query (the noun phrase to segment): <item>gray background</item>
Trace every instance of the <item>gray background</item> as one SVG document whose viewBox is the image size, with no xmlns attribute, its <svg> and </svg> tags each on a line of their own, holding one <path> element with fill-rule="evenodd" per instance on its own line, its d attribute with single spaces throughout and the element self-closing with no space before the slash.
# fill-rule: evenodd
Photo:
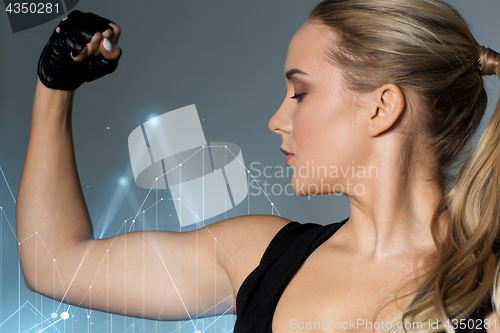
<svg viewBox="0 0 500 333">
<path fill-rule="evenodd" d="M 105 236 L 113 236 L 118 232 L 124 220 L 135 214 L 148 191 L 135 187 L 129 166 L 127 137 L 133 129 L 152 117 L 189 104 L 196 104 L 207 140 L 234 142 L 241 147 L 247 168 L 253 162 L 260 162 L 259 171 L 270 165 L 274 171 L 284 168 L 285 156 L 278 150 L 282 139 L 268 130 L 267 124 L 285 96 L 283 67 L 289 41 L 317 0 L 238 1 L 230 0 L 151 1 L 81 0 L 76 9 L 95 12 L 118 23 L 123 29 L 120 45 L 124 52 L 118 69 L 114 74 L 81 87 L 76 94 L 74 112 L 74 134 L 78 166 L 87 201 L 98 234 L 106 219 L 112 219 L 110 228 L 106 230 Z M 38 57 L 52 31 L 57 24 L 55 20 L 29 30 L 13 34 L 8 23 L 6 12 L 0 14 L 0 165 L 15 197 L 20 178 L 27 144 Z M 26 290 L 19 276 L 15 240 L 7 220 L 15 227 L 15 205 L 5 181 L 0 174 L 0 204 L 6 213 L 1 216 L 0 253 L 0 324 L 27 300 L 46 317 L 50 316 L 55 303 Z M 272 200 L 282 216 L 303 222 L 329 223 L 339 221 L 348 216 L 348 201 L 342 196 L 305 197 L 269 194 L 269 200 L 263 194 L 252 196 L 235 209 L 228 212 L 226 217 L 244 214 L 278 214 L 269 204 Z M 480 44 L 500 51 L 498 19 L 500 0 L 454 0 L 449 2 L 457 7 L 467 20 Z M 78 324 L 66 322 L 54 325 L 61 331 L 86 332 L 90 327 L 97 332 L 109 327 L 110 316 L 93 312 L 90 320 L 86 319 L 87 312 L 81 308 L 75 315 Z M 114 331 L 123 331 L 126 326 L 131 331 L 172 331 L 178 327 L 178 323 L 154 323 L 114 316 Z M 166 203 L 161 206 L 161 219 L 145 215 L 153 228 L 178 230 L 173 207 Z M 36 321 L 31 312 L 24 309 L 0 327 L 0 331 L 18 330 L 18 320 Z M 228 332 L 231 328 L 232 318 L 222 318 L 206 332 Z M 488 90 L 492 103 L 497 99 L 499 87 L 497 78 L 487 78 Z M 266 179 L 262 174 L 259 180 L 284 187 L 289 179 L 276 177 Z M 183 331 L 193 331 L 193 326 L 184 326 Z M 168 193 L 154 194 L 168 197 Z"/>
</svg>

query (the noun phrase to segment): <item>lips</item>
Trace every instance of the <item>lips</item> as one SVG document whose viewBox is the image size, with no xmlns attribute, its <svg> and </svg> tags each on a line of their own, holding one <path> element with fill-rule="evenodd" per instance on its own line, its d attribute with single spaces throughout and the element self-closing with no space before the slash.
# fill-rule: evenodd
<svg viewBox="0 0 500 333">
<path fill-rule="evenodd" d="M 294 155 L 287 151 L 282 148 L 279 149 L 287 156 L 286 159 L 286 164 L 288 165 L 289 160 L 294 157 Z"/>
</svg>

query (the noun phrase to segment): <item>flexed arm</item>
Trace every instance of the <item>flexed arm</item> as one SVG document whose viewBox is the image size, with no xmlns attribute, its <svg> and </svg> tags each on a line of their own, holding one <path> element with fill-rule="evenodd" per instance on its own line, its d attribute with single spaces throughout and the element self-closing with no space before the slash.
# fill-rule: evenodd
<svg viewBox="0 0 500 333">
<path fill-rule="evenodd" d="M 94 73 L 94 79 L 115 70 L 121 52 L 117 44 L 120 34 L 120 28 L 92 14 L 89 24 L 82 26 L 81 21 L 90 16 L 81 12 L 75 11 L 62 21 L 53 33 L 43 51 L 38 66 L 39 78 L 35 93 L 29 142 L 26 159 L 18 194 L 18 203 L 16 209 L 18 239 L 24 244 L 20 248 L 20 258 L 27 285 L 38 290 L 38 279 L 32 280 L 33 274 L 37 275 L 37 267 L 30 264 L 31 256 L 30 252 L 38 249 L 30 246 L 29 238 L 40 239 L 50 245 L 49 252 L 58 253 L 59 249 L 68 249 L 67 245 L 92 238 L 92 228 L 77 173 L 73 148 L 71 125 L 71 111 L 75 89 Z M 107 49 L 103 46 L 107 37 Z"/>
<path fill-rule="evenodd" d="M 76 23 L 71 15 L 55 32 L 44 51 L 39 68 L 39 76 L 34 101 L 29 144 L 20 186 L 16 211 L 20 260 L 27 287 L 37 292 L 69 303 L 106 311 L 154 319 L 175 319 L 195 316 L 210 308 L 214 302 L 222 302 L 217 309 L 210 310 L 206 314 L 221 313 L 232 306 L 231 287 L 226 271 L 217 262 L 215 252 L 218 245 L 207 229 L 187 234 L 159 232 L 123 234 L 111 239 L 93 240 L 92 227 L 79 180 L 74 155 L 71 128 L 71 110 L 75 89 L 83 82 L 110 71 L 105 67 L 121 54 L 117 44 L 120 32 L 119 27 L 111 24 L 102 32 L 95 19 L 78 13 Z M 106 50 L 104 36 L 112 43 L 111 51 Z"/>
<path fill-rule="evenodd" d="M 71 110 L 75 88 L 81 84 L 113 71 L 121 52 L 117 44 L 121 29 L 109 21 L 78 13 L 74 20 L 73 14 L 57 28 L 42 55 L 39 70 L 40 79 L 37 83 L 27 155 L 19 189 L 16 211 L 20 261 L 27 287 L 39 293 L 72 304 L 98 310 L 152 319 L 173 320 L 235 312 L 235 297 L 243 280 L 257 265 L 271 239 L 288 220 L 270 216 L 246 216 L 223 221 L 195 231 L 184 233 L 160 232 L 138 232 L 119 235 L 113 238 L 93 240 L 91 223 L 78 176 L 73 147 L 71 125 Z M 106 51 L 104 38 L 111 43 Z"/>
<path fill-rule="evenodd" d="M 246 216 L 223 221 L 195 231 L 184 233 L 160 232 L 138 232 L 119 235 L 113 238 L 93 240 L 92 226 L 79 181 L 73 147 L 71 125 L 71 110 L 75 88 L 81 84 L 113 71 L 121 51 L 117 44 L 121 28 L 108 21 L 79 13 L 74 21 L 72 13 L 50 39 L 56 44 L 45 48 L 39 67 L 39 79 L 36 89 L 27 155 L 19 189 L 16 211 L 20 261 L 27 286 L 34 291 L 65 302 L 98 310 L 152 319 L 172 320 L 234 312 L 233 304 L 240 285 L 246 277 L 257 265 L 271 239 L 287 220 L 271 216 Z M 108 52 L 103 38 L 107 38 L 113 47 Z"/>
</svg>

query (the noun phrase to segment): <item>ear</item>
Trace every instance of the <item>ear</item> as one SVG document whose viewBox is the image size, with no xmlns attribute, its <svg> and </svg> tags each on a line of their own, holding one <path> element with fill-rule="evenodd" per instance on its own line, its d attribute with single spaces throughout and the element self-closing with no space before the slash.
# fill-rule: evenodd
<svg viewBox="0 0 500 333">
<path fill-rule="evenodd" d="M 374 103 L 370 103 L 372 106 L 370 111 L 369 130 L 371 136 L 376 136 L 381 134 L 393 126 L 399 118 L 405 106 L 405 98 L 399 87 L 393 84 L 387 84 L 371 92 L 371 98 Z"/>
</svg>

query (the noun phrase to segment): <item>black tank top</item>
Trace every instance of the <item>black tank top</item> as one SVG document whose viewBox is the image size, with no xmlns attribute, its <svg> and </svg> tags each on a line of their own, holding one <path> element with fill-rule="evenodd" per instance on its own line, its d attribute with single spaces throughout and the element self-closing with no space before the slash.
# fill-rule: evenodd
<svg viewBox="0 0 500 333">
<path fill-rule="evenodd" d="M 237 317 L 233 333 L 272 333 L 272 321 L 277 304 L 283 292 L 295 274 L 311 253 L 327 240 L 342 226 L 346 223 L 348 218 L 341 222 L 325 226 L 311 223 L 303 224 L 296 222 L 290 222 L 279 231 L 270 243 L 256 269 L 249 274 L 242 284 L 236 298 Z M 470 318 L 475 319 L 482 319 L 487 312 L 492 309 L 490 298 L 488 297 Z M 484 328 L 474 328 L 476 329 L 455 330 L 459 333 L 485 333 Z"/>
</svg>

